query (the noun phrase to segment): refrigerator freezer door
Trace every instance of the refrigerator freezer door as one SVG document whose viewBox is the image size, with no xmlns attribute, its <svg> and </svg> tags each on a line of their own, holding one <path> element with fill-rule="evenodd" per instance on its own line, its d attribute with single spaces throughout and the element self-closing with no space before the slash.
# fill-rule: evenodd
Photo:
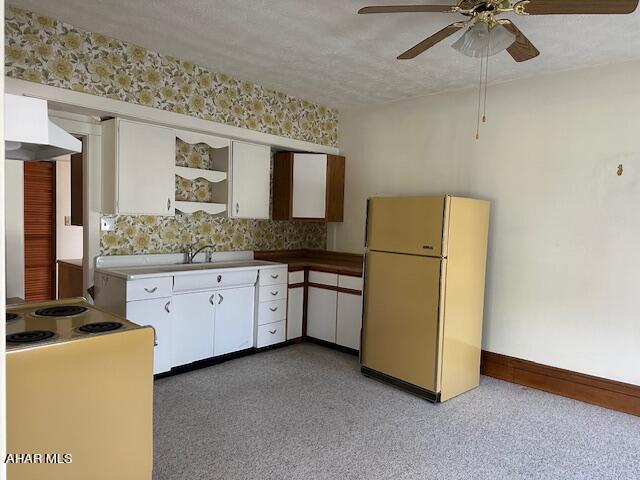
<svg viewBox="0 0 640 480">
<path fill-rule="evenodd" d="M 367 232 L 367 246 L 369 250 L 391 252 L 434 257 L 442 256 L 443 223 L 446 197 L 442 197 L 370 198 L 368 205 Z"/>
<path fill-rule="evenodd" d="M 366 259 L 366 272 L 361 363 L 366 367 L 436 393 L 436 383 L 438 315 L 441 263 L 442 259 L 407 255 L 376 252 L 368 252 Z"/>
</svg>

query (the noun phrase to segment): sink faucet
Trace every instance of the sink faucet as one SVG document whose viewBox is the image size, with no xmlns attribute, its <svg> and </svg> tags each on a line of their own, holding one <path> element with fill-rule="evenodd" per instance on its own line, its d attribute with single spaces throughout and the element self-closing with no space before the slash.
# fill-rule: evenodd
<svg viewBox="0 0 640 480">
<path fill-rule="evenodd" d="M 185 253 L 186 259 L 185 263 L 192 264 L 194 259 L 198 253 L 206 249 L 213 249 L 217 248 L 213 245 L 206 245 L 194 251 L 194 246 L 190 244 L 187 248 Z M 209 250 L 206 255 L 206 261 L 207 263 L 212 261 L 212 254 Z"/>
</svg>

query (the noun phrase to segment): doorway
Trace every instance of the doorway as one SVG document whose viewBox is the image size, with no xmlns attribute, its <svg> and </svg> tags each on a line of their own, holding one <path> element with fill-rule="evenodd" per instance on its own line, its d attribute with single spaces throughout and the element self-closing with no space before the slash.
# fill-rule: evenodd
<svg viewBox="0 0 640 480">
<path fill-rule="evenodd" d="M 83 219 L 84 215 L 83 196 L 83 153 L 59 157 L 51 161 L 7 161 L 5 182 L 6 244 L 7 269 L 6 273 L 7 303 L 19 303 L 25 301 L 44 301 L 83 295 Z"/>
</svg>

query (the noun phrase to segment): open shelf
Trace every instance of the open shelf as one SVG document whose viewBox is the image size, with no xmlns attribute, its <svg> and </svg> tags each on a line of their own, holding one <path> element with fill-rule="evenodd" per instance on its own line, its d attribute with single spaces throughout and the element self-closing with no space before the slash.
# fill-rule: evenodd
<svg viewBox="0 0 640 480">
<path fill-rule="evenodd" d="M 209 214 L 216 215 L 226 213 L 227 209 L 227 204 L 223 203 L 192 202 L 176 201 L 175 204 L 175 209 L 183 213 L 193 213 L 198 211 L 202 211 Z"/>
<path fill-rule="evenodd" d="M 217 183 L 223 181 L 227 179 L 227 173 L 222 171 L 218 171 L 179 166 L 175 166 L 175 174 L 183 178 L 190 180 L 194 180 L 198 178 L 202 178 L 212 183 Z"/>
</svg>

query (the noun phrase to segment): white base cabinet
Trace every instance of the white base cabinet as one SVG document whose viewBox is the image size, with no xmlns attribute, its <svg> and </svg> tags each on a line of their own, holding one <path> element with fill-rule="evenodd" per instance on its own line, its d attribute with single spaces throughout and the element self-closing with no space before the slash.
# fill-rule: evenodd
<svg viewBox="0 0 640 480">
<path fill-rule="evenodd" d="M 287 267 L 281 267 L 276 269 L 261 269 L 258 280 L 258 306 L 256 320 L 256 333 L 255 344 L 257 348 L 260 348 L 284 342 L 286 338 L 287 308 L 288 287 L 287 282 Z"/>
<path fill-rule="evenodd" d="M 307 335 L 311 337 L 333 343 L 336 341 L 336 319 L 337 297 L 335 290 L 330 290 L 314 287 L 309 287 L 308 292 L 307 315 Z"/>
<path fill-rule="evenodd" d="M 286 339 L 288 340 L 302 337 L 303 329 L 304 301 L 304 287 L 298 287 L 294 288 L 289 288 L 288 293 L 287 320 Z"/>
<path fill-rule="evenodd" d="M 362 278 L 328 273 L 310 271 L 309 276 L 310 284 L 323 285 L 327 287 L 309 286 L 308 290 L 307 311 L 307 336 L 356 350 L 360 350 L 360 339 L 362 308 Z"/>
<path fill-rule="evenodd" d="M 183 365 L 214 356 L 214 339 L 215 291 L 205 291 L 205 292 L 189 293 L 174 295 L 173 300 L 174 313 L 172 323 L 173 340 L 172 345 L 172 365 Z"/>
<path fill-rule="evenodd" d="M 356 350 L 360 350 L 361 319 L 362 317 L 362 296 L 348 293 L 338 292 L 337 301 L 336 344 Z"/>
<path fill-rule="evenodd" d="M 255 287 L 251 286 L 217 291 L 213 300 L 215 304 L 215 327 L 213 355 L 217 356 L 253 347 L 254 330 L 254 307 Z"/>
<path fill-rule="evenodd" d="M 129 320 L 143 326 L 149 325 L 153 327 L 155 331 L 154 364 L 154 374 L 157 374 L 169 371 L 172 367 L 173 362 L 172 357 L 172 298 L 156 298 L 154 299 L 126 302 L 126 308 L 125 317 Z"/>
</svg>

